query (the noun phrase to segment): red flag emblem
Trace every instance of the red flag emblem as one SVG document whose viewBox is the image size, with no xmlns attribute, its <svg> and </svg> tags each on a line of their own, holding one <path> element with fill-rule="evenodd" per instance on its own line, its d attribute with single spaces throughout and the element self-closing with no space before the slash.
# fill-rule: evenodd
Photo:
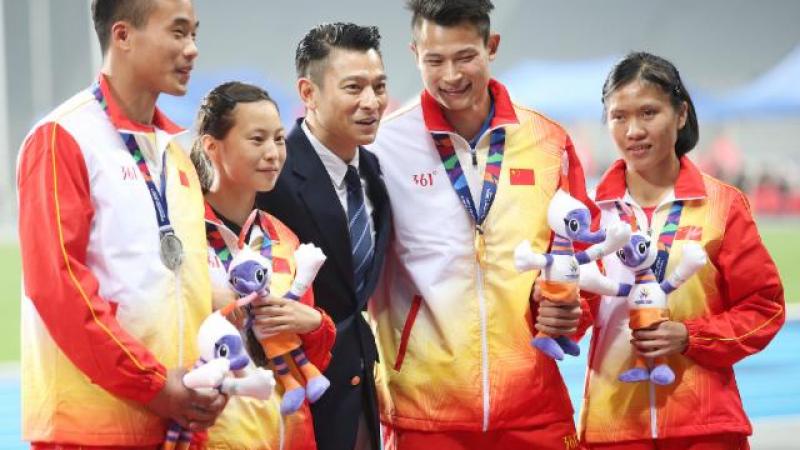
<svg viewBox="0 0 800 450">
<path fill-rule="evenodd" d="M 510 185 L 535 185 L 535 178 L 533 169 L 519 169 L 512 168 L 510 171 Z"/>
<path fill-rule="evenodd" d="M 700 241 L 702 238 L 702 227 L 696 226 L 684 226 L 677 229 L 675 236 L 675 240 L 687 240 Z"/>
<path fill-rule="evenodd" d="M 179 177 L 181 185 L 186 186 L 184 187 L 189 187 L 189 182 L 188 178 L 186 174 L 183 170 L 179 170 Z"/>
<path fill-rule="evenodd" d="M 292 273 L 288 262 L 285 258 L 275 257 L 273 259 L 273 269 L 275 273 Z"/>
</svg>

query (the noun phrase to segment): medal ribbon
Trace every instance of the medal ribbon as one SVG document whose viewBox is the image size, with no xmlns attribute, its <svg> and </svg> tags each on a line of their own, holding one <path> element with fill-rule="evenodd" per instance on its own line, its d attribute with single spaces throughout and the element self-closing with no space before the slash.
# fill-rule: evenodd
<svg viewBox="0 0 800 450">
<path fill-rule="evenodd" d="M 490 137 L 490 145 L 483 180 L 483 185 L 480 199 L 479 210 L 475 205 L 464 173 L 454 148 L 450 135 L 446 133 L 431 133 L 433 140 L 451 183 L 463 205 L 472 219 L 475 226 L 475 245 L 479 262 L 483 260 L 485 245 L 483 235 L 483 225 L 495 197 L 503 159 L 506 133 L 503 127 L 492 130 Z"/>
<path fill-rule="evenodd" d="M 171 225 L 168 213 L 168 206 L 166 196 L 166 174 L 167 170 L 166 161 L 166 150 L 162 155 L 162 169 L 160 178 L 161 190 L 157 188 L 153 180 L 145 159 L 133 134 L 117 130 L 128 151 L 129 151 L 145 181 L 152 199 L 156 213 L 160 235 L 175 233 Z M 93 94 L 105 113 L 108 114 L 108 105 L 100 87 L 99 83 L 95 83 L 92 87 Z"/>
<path fill-rule="evenodd" d="M 248 235 L 257 215 L 259 219 L 259 225 L 262 231 L 262 241 L 260 247 L 260 254 L 270 261 L 274 269 L 274 265 L 272 255 L 273 241 L 278 242 L 277 233 L 273 225 L 264 214 L 255 209 L 248 218 L 241 230 L 238 239 L 239 248 L 242 248 L 247 235 Z M 227 271 L 233 258 L 233 254 L 223 238 L 218 227 L 223 224 L 215 217 L 218 224 L 206 223 L 207 241 L 218 257 Z"/>
<path fill-rule="evenodd" d="M 669 259 L 669 254 L 678 227 L 684 204 L 683 200 L 677 200 L 672 203 L 665 223 L 659 236 L 658 243 L 658 254 L 652 268 L 658 282 L 662 282 L 665 276 L 667 263 Z M 631 225 L 632 230 L 636 231 L 638 227 L 635 216 L 630 209 L 630 206 L 626 204 L 623 206 L 619 201 L 615 203 L 620 219 Z"/>
</svg>

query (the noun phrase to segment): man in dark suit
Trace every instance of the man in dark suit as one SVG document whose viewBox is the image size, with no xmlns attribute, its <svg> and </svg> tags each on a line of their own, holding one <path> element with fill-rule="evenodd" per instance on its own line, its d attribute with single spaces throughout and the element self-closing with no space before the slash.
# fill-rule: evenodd
<svg viewBox="0 0 800 450">
<path fill-rule="evenodd" d="M 362 147 L 374 140 L 380 119 L 387 105 L 386 78 L 379 49 L 380 37 L 377 28 L 336 23 L 320 25 L 309 31 L 299 44 L 296 52 L 297 88 L 306 109 L 306 117 L 299 119 L 287 139 L 287 157 L 285 166 L 274 190 L 259 196 L 257 205 L 282 220 L 296 233 L 301 242 L 312 242 L 321 248 L 328 257 L 313 285 L 316 304 L 324 309 L 337 324 L 337 336 L 330 365 L 325 374 L 332 384 L 324 396 L 312 406 L 315 434 L 319 450 L 378 449 L 380 436 L 373 368 L 377 357 L 375 339 L 362 314 L 380 273 L 390 230 L 390 209 L 377 158 Z"/>
</svg>

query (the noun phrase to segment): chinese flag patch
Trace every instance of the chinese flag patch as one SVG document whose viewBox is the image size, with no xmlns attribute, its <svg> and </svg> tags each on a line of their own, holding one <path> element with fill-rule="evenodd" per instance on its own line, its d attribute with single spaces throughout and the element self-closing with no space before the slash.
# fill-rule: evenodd
<svg viewBox="0 0 800 450">
<path fill-rule="evenodd" d="M 179 177 L 181 185 L 186 186 L 184 187 L 189 187 L 189 182 L 188 178 L 186 174 L 183 170 L 179 170 Z"/>
<path fill-rule="evenodd" d="M 535 180 L 534 173 L 533 169 L 519 169 L 512 168 L 510 171 L 510 185 L 535 185 Z"/>
<path fill-rule="evenodd" d="M 288 262 L 285 258 L 273 257 L 273 269 L 275 273 L 292 273 Z"/>
<path fill-rule="evenodd" d="M 675 235 L 675 240 L 687 240 L 700 241 L 702 237 L 702 227 L 694 226 L 686 226 L 678 228 Z"/>
</svg>

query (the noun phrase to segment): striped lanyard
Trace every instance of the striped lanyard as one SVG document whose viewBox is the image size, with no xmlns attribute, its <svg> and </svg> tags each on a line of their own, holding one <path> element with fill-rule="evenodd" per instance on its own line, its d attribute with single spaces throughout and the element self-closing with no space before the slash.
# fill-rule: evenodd
<svg viewBox="0 0 800 450">
<path fill-rule="evenodd" d="M 659 282 L 663 281 L 666 272 L 666 268 L 669 258 L 669 253 L 674 240 L 682 212 L 684 204 L 683 200 L 677 200 L 672 203 L 665 223 L 659 236 L 657 247 L 658 251 L 655 263 L 653 264 L 652 269 L 656 277 Z M 639 229 L 636 218 L 629 205 L 616 201 L 615 205 L 621 220 L 631 225 L 631 230 L 636 231 Z"/>
<path fill-rule="evenodd" d="M 259 225 L 262 231 L 262 241 L 260 247 L 260 254 L 268 260 L 274 265 L 272 256 L 273 242 L 278 242 L 277 237 L 277 233 L 271 222 L 262 214 L 258 210 L 254 210 L 250 215 L 241 230 L 237 242 L 238 248 L 243 248 L 248 232 L 253 225 L 256 217 L 259 219 Z M 222 222 L 215 217 L 220 224 L 206 222 L 206 227 L 207 241 L 227 271 L 234 256 L 221 234 L 219 228 Z"/>
<path fill-rule="evenodd" d="M 475 247 L 477 252 L 476 256 L 479 262 L 483 261 L 485 246 L 483 224 L 488 214 L 496 194 L 503 158 L 506 134 L 505 129 L 501 127 L 491 131 L 490 138 L 490 145 L 483 180 L 479 209 L 475 205 L 464 173 L 454 148 L 450 135 L 446 133 L 430 133 L 433 139 L 450 181 L 462 203 L 473 221 L 475 228 Z"/>
<path fill-rule="evenodd" d="M 160 234 L 175 234 L 169 218 L 166 192 L 166 175 L 167 171 L 166 162 L 166 150 L 162 155 L 162 169 L 160 179 L 161 190 L 156 187 L 145 159 L 137 142 L 133 134 L 117 130 L 127 149 L 134 160 L 149 190 L 156 214 L 159 227 Z M 97 101 L 101 106 L 104 112 L 108 115 L 108 104 L 103 94 L 99 83 L 95 82 L 91 88 L 94 96 Z"/>
</svg>

